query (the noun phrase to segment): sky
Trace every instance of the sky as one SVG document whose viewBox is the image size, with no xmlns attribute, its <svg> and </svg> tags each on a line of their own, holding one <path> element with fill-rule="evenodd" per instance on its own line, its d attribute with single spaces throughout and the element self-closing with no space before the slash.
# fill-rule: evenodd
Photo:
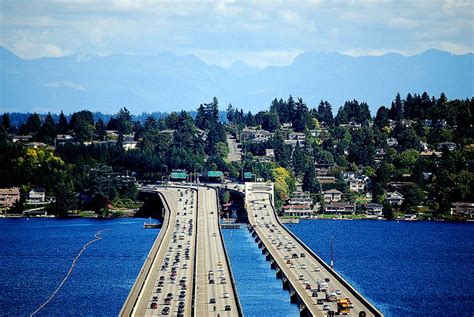
<svg viewBox="0 0 474 317">
<path fill-rule="evenodd" d="M 81 54 L 113 54 L 118 53 L 148 55 L 170 52 L 180 55 L 193 54 L 210 64 L 227 67 L 236 61 L 242 61 L 252 66 L 261 68 L 271 65 L 289 65 L 297 54 L 307 51 L 338 52 L 355 56 L 364 55 L 380 55 L 390 52 L 412 55 L 434 48 L 457 54 L 463 54 L 474 51 L 474 0 L 444 1 L 431 0 L 371 1 L 326 1 L 322 0 L 306 1 L 232 1 L 228 0 L 204 1 L 93 0 L 0 0 L 0 44 L 19 56 L 27 59 Z"/>
</svg>

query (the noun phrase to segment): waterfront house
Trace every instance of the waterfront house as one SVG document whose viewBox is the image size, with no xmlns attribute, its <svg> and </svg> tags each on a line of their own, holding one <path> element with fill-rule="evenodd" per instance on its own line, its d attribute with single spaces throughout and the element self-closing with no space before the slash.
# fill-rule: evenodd
<svg viewBox="0 0 474 317">
<path fill-rule="evenodd" d="M 334 189 L 333 189 L 322 192 L 324 196 L 324 200 L 326 203 L 333 202 L 337 202 L 341 201 L 342 197 L 342 192 L 339 191 Z"/>
<path fill-rule="evenodd" d="M 16 202 L 20 200 L 20 192 L 18 188 L 14 187 L 15 188 L 0 188 L 0 207 L 2 211 L 2 212 L 12 207 Z"/>
<path fill-rule="evenodd" d="M 383 208 L 382 204 L 374 203 L 368 203 L 366 207 L 366 211 L 368 215 L 374 215 L 381 216 L 382 214 Z"/>
<path fill-rule="evenodd" d="M 326 205 L 325 209 L 325 213 L 330 214 L 354 214 L 356 209 L 356 207 L 354 203 L 342 202 L 331 202 L 330 204 Z"/>
<path fill-rule="evenodd" d="M 403 195 L 398 192 L 399 191 L 396 191 L 392 192 L 387 192 L 386 201 L 392 206 L 399 206 L 403 203 L 404 199 Z"/>
<path fill-rule="evenodd" d="M 464 217 L 468 219 L 474 219 L 474 203 L 472 202 L 453 202 L 451 205 L 451 214 Z"/>
<path fill-rule="evenodd" d="M 45 189 L 43 188 L 33 188 L 35 189 L 31 189 L 28 193 L 28 196 L 27 203 L 32 204 L 44 203 L 45 201 Z"/>
<path fill-rule="evenodd" d="M 310 205 L 299 204 L 297 205 L 286 205 L 282 207 L 282 212 L 284 216 L 299 217 L 309 217 L 312 213 L 312 209 L 311 211 Z"/>
</svg>

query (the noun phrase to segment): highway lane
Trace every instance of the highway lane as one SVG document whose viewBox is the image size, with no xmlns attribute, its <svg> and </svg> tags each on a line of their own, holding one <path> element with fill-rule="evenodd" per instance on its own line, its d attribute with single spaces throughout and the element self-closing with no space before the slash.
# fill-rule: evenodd
<svg viewBox="0 0 474 317">
<path fill-rule="evenodd" d="M 156 189 L 161 193 L 170 206 L 171 211 L 169 215 L 169 229 L 164 233 L 164 237 L 161 245 L 157 252 L 152 265 L 132 314 L 134 316 L 159 316 L 164 315 L 181 316 L 190 316 L 192 309 L 192 295 L 194 267 L 193 262 L 195 251 L 195 245 L 194 241 L 196 233 L 195 227 L 197 214 L 196 209 L 196 192 L 189 189 L 168 187 Z M 185 295 L 181 299 L 179 295 L 184 291 Z M 187 280 L 183 283 L 179 283 L 183 278 Z M 165 307 L 170 309 L 166 315 Z M 168 294 L 172 294 L 172 298 L 168 298 Z"/>
<path fill-rule="evenodd" d="M 292 237 L 279 225 L 270 203 L 270 195 L 267 193 L 251 192 L 247 192 L 249 205 L 247 206 L 250 222 L 254 227 L 258 235 L 285 274 L 291 281 L 296 290 L 313 315 L 326 315 L 326 311 L 331 310 L 337 312 L 337 305 L 335 301 L 326 301 L 326 292 L 318 291 L 318 281 L 323 281 L 327 278 L 330 282 L 327 282 L 328 292 L 333 292 L 336 298 L 349 298 L 352 303 L 353 308 L 351 308 L 350 316 L 359 316 L 359 311 L 365 311 L 367 316 L 374 316 L 352 293 L 318 262 L 318 260 L 306 252 L 302 245 Z M 318 298 L 323 300 L 318 305 Z M 313 297 L 313 290 L 315 290 L 315 297 Z M 304 257 L 300 256 L 304 253 Z M 337 289 L 337 296 L 335 293 Z"/>
<path fill-rule="evenodd" d="M 237 294 L 234 293 L 232 286 L 232 281 L 228 267 L 229 267 L 228 260 L 225 255 L 223 242 L 220 235 L 219 220 L 217 201 L 217 197 L 215 189 L 200 187 L 198 189 L 199 200 L 198 213 L 198 233 L 197 252 L 198 256 L 197 261 L 195 316 L 229 316 L 239 316 L 236 301 Z M 215 299 L 215 303 L 211 303 L 211 299 Z M 231 309 L 226 311 L 226 306 Z"/>
</svg>

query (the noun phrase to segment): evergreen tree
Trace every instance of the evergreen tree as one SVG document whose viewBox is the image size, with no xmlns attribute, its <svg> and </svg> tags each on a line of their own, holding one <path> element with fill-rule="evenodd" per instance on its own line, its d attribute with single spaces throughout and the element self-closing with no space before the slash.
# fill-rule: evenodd
<svg viewBox="0 0 474 317">
<path fill-rule="evenodd" d="M 10 118 L 8 114 L 6 113 L 5 112 L 2 116 L 2 125 L 4 129 L 7 133 L 10 132 Z"/>
<path fill-rule="evenodd" d="M 389 126 L 389 111 L 386 107 L 382 106 L 377 110 L 377 112 L 376 116 L 374 120 L 374 125 L 378 127 L 380 130 L 385 127 Z"/>
<path fill-rule="evenodd" d="M 332 111 L 332 107 L 327 100 L 323 102 L 322 99 L 318 107 L 318 120 L 328 126 L 332 126 L 334 124 L 334 120 Z"/>
<path fill-rule="evenodd" d="M 315 169 L 314 167 L 314 163 L 307 168 L 303 178 L 303 183 L 302 187 L 303 191 L 306 191 L 312 193 L 318 193 L 320 190 L 320 185 L 316 177 Z"/>
<path fill-rule="evenodd" d="M 57 134 L 66 134 L 68 130 L 68 122 L 66 117 L 63 112 L 62 110 L 59 116 L 58 122 L 56 126 L 56 130 Z"/>
<path fill-rule="evenodd" d="M 50 145 L 54 145 L 55 144 L 56 134 L 56 126 L 53 118 L 51 114 L 49 112 L 48 114 L 45 118 L 45 120 L 40 130 L 36 136 L 36 140 Z"/>
<path fill-rule="evenodd" d="M 32 113 L 27 119 L 25 123 L 21 126 L 20 130 L 20 134 L 24 135 L 37 133 L 41 128 L 41 120 L 38 114 L 36 113 Z"/>
<path fill-rule="evenodd" d="M 234 123 L 234 111 L 233 107 L 231 103 L 229 103 L 229 104 L 226 111 L 226 117 L 229 123 Z"/>
<path fill-rule="evenodd" d="M 308 113 L 308 109 L 306 105 L 301 98 L 298 98 L 298 99 L 295 105 L 295 112 L 292 126 L 294 131 L 298 132 L 302 132 L 305 130 L 307 122 L 306 123 Z"/>
<path fill-rule="evenodd" d="M 295 147 L 295 148 L 293 152 L 292 161 L 293 169 L 295 177 L 297 177 L 303 173 L 304 171 L 304 166 L 305 162 L 302 150 L 300 147 L 300 144 L 298 140 Z"/>
<path fill-rule="evenodd" d="M 104 141 L 106 136 L 106 128 L 102 118 L 99 118 L 95 125 L 95 139 L 97 140 Z"/>
<path fill-rule="evenodd" d="M 399 93 L 398 92 L 395 99 L 392 103 L 391 108 L 389 112 L 389 115 L 390 119 L 397 121 L 404 119 L 403 109 L 404 109 L 402 100 Z"/>
<path fill-rule="evenodd" d="M 117 113 L 118 128 L 118 132 L 127 135 L 132 133 L 133 124 L 131 115 L 127 108 L 126 109 L 125 107 L 120 109 L 118 115 Z"/>
</svg>

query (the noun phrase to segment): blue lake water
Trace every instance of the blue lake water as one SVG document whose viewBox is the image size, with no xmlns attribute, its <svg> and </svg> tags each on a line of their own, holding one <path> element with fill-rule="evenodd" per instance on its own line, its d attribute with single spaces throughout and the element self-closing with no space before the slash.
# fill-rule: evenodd
<svg viewBox="0 0 474 317">
<path fill-rule="evenodd" d="M 88 219 L 61 220 L 49 219 L 0 219 L 0 315 L 19 316 L 29 315 L 43 303 L 57 287 L 68 271 L 72 261 L 84 244 L 93 239 L 98 230 L 109 229 L 102 234 L 103 239 L 91 244 L 78 260 L 71 276 L 50 303 L 39 312 L 37 316 L 64 315 L 94 315 L 117 316 L 159 230 L 143 230 L 143 220 L 137 219 L 96 220 Z"/>
<path fill-rule="evenodd" d="M 288 292 L 282 289 L 282 285 L 281 280 L 275 278 L 275 270 L 270 270 L 270 262 L 266 261 L 264 256 L 247 229 L 225 229 L 223 233 L 226 246 L 231 262 L 232 269 L 239 295 L 243 311 L 245 316 L 299 316 L 299 309 L 297 305 L 290 303 L 290 298 Z"/>
<path fill-rule="evenodd" d="M 471 316 L 474 309 L 474 224 L 423 222 L 341 221 L 322 221 L 305 221 L 288 227 L 325 260 L 329 262 L 330 236 L 334 236 L 336 269 L 388 316 Z M 69 279 L 49 304 L 37 315 L 92 315 L 113 316 L 117 315 L 156 237 L 158 230 L 143 230 L 143 220 L 137 219 L 98 220 L 86 219 L 62 220 L 46 219 L 0 219 L 0 315 L 19 316 L 29 315 L 54 291 L 68 271 L 72 261 L 84 244 L 93 239 L 96 232 L 105 228 L 103 239 L 92 244 L 79 259 Z M 246 316 L 298 316 L 298 308 L 289 302 L 288 293 L 281 288 L 281 284 L 246 229 L 223 231 L 243 309 Z"/>
</svg>

